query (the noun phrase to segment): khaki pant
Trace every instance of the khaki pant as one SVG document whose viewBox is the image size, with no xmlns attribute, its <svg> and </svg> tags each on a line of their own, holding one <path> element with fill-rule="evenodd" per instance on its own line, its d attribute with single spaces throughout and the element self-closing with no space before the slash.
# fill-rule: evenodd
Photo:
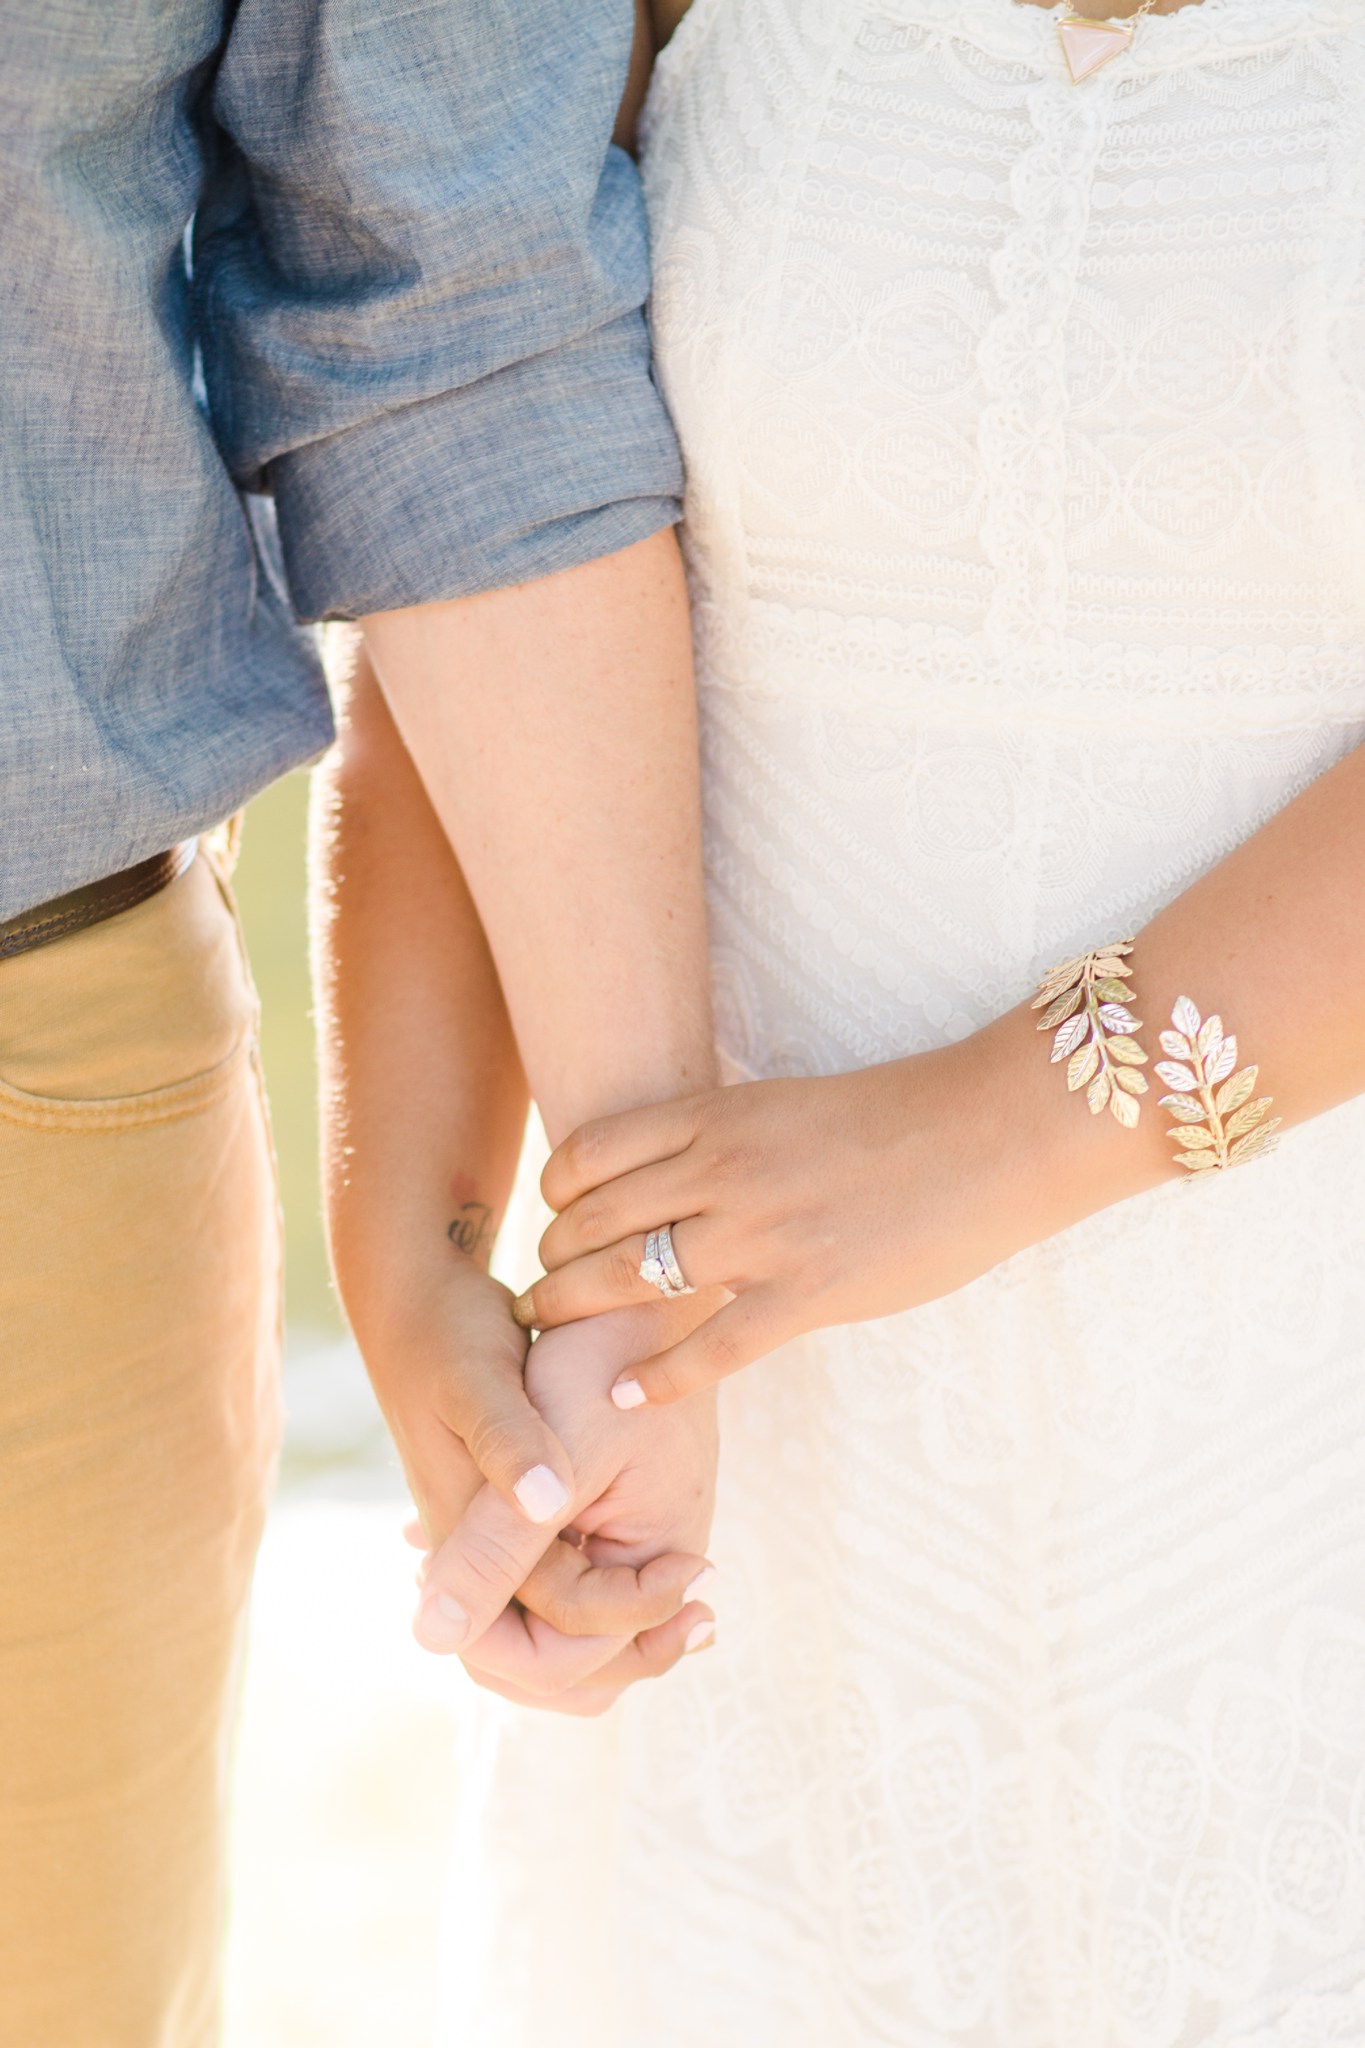
<svg viewBox="0 0 1365 2048">
<path fill-rule="evenodd" d="M 226 1761 L 245 1602 L 276 1455 L 280 1272 L 278 1209 L 256 1050 L 256 1003 L 230 898 L 208 853 L 155 899 L 98 927 L 0 965 L 0 2042 L 7 2048 L 205 2048 L 216 2039 Z"/>
</svg>

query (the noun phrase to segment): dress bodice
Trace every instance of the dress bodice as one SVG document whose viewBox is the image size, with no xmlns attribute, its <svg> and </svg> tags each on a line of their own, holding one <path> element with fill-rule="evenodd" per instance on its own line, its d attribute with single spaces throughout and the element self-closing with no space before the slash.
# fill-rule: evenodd
<svg viewBox="0 0 1365 2048">
<path fill-rule="evenodd" d="M 734 1071 L 761 1076 L 841 1070 L 944 1044 L 1017 1003 L 1052 961 L 1132 930 L 1365 734 L 1365 0 L 1218 0 L 1144 24 L 1129 55 L 1073 89 L 1047 13 L 997 0 L 695 0 L 654 84 L 644 160 L 655 242 L 657 355 L 689 465 L 686 541 L 697 611 L 707 872 L 719 1042 Z M 597 1726 L 508 1730 L 495 1770 L 471 1744 L 462 1783 L 495 1783 L 494 1826 L 468 1844 L 450 1954 L 450 2042 L 473 2048 L 1284 2048 L 1361 2048 L 1365 2011 L 1365 1097 L 1285 1133 L 1277 1155 L 1196 1191 L 1166 1186 L 1092 1216 L 923 1309 L 806 1338 L 724 1386 L 717 1646 Z"/>
<path fill-rule="evenodd" d="M 1365 711 L 1365 13 L 1356 0 L 1215 0 L 1142 23 L 1130 52 L 1078 89 L 1067 81 L 1050 13 L 1002 0 L 696 0 L 662 61 L 647 113 L 645 167 L 656 253 L 655 325 L 661 373 L 689 458 L 688 534 L 704 680 L 713 685 L 945 709 L 955 718 L 1054 718 L 1067 725 L 1259 731 Z"/>
</svg>

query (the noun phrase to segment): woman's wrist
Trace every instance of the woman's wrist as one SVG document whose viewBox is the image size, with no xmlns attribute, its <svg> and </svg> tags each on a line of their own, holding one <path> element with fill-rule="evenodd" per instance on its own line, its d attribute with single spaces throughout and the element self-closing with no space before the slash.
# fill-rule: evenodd
<svg viewBox="0 0 1365 2048">
<path fill-rule="evenodd" d="M 1211 1002 L 1197 1000 L 1205 975 L 1172 959 L 1162 931 L 1154 928 L 1137 942 L 1128 958 L 1133 970 L 1118 1040 L 1101 1049 L 1103 1022 L 1088 1018 L 1080 987 L 1058 1000 L 1055 975 L 1038 998 L 1007 1013 L 965 1042 L 966 1072 L 961 1085 L 978 1111 L 978 1144 L 991 1151 L 997 1162 L 998 1198 L 1006 1204 L 1021 1244 L 1038 1241 L 1089 1215 L 1159 1184 L 1187 1177 L 1181 1166 L 1228 1166 L 1253 1157 L 1280 1119 L 1269 1119 L 1270 1101 L 1253 1094 L 1260 1081 L 1253 1046 L 1237 1044 L 1234 1019 L 1222 1019 Z M 1104 1113 L 1115 1084 L 1099 1073 L 1099 1098 L 1091 1103 L 1085 1083 L 1098 1067 L 1119 1075 L 1131 1090 L 1122 1120 Z M 1124 1061 L 1119 1068 L 1107 1056 L 1115 1044 Z"/>
<path fill-rule="evenodd" d="M 1155 1087 L 1139 1098 L 1140 1116 L 1134 1128 L 1125 1128 L 1107 1114 L 1091 1114 L 1084 1091 L 1068 1091 L 1065 1064 L 1051 1061 L 1051 1038 L 1039 1035 L 1037 1014 L 1027 1001 L 989 1023 L 954 1050 L 963 1056 L 957 1083 L 980 1156 L 991 1161 L 987 1222 L 1016 1250 L 1044 1240 L 1087 1216 L 1174 1177 Z M 1156 1029 L 1144 1026 L 1138 1041 L 1157 1043 Z"/>
</svg>

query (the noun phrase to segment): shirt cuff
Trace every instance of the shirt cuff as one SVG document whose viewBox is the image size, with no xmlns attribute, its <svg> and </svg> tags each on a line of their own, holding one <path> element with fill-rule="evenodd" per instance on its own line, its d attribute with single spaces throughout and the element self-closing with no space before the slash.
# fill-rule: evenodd
<svg viewBox="0 0 1365 2048">
<path fill-rule="evenodd" d="M 346 619 L 531 581 L 616 551 L 679 519 L 683 469 L 671 421 L 651 379 L 644 321 L 635 312 L 545 355 L 517 363 L 467 387 L 412 404 L 278 457 L 269 466 L 290 589 L 301 620 Z"/>
</svg>

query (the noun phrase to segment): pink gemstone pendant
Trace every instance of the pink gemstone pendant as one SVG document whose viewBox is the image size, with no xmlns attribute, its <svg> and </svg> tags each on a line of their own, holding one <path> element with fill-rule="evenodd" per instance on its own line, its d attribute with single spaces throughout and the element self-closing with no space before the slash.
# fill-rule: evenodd
<svg viewBox="0 0 1365 2048">
<path fill-rule="evenodd" d="M 1096 73 L 1131 46 L 1134 32 L 1134 22 L 1090 21 L 1068 13 L 1057 24 L 1057 32 L 1072 84 L 1078 85 Z"/>
</svg>

